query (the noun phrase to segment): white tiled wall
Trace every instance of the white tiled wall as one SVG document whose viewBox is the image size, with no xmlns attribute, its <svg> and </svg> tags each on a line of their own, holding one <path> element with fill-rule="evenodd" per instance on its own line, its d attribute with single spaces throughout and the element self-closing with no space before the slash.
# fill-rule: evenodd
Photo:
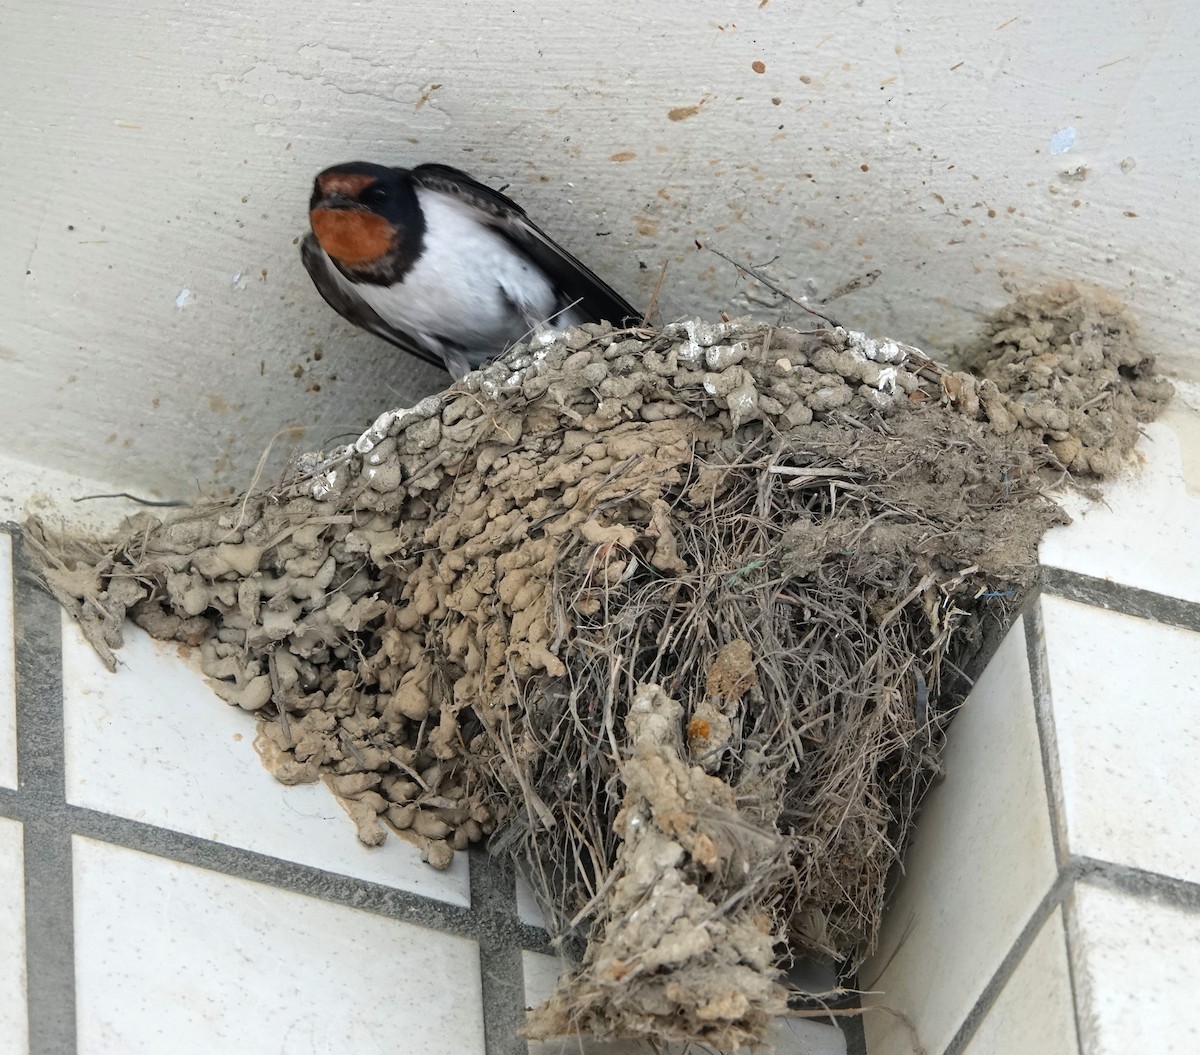
<svg viewBox="0 0 1200 1055">
<path fill-rule="evenodd" d="M 251 716 L 217 697 L 198 670 L 182 657 L 176 645 L 156 641 L 135 627 L 127 626 L 117 675 L 109 674 L 75 626 L 63 617 L 63 664 L 67 798 L 72 803 L 334 872 L 365 879 L 463 906 L 470 902 L 466 855 L 459 854 L 446 872 L 438 872 L 421 862 L 417 848 L 391 834 L 380 847 L 366 847 L 357 840 L 354 827 L 326 787 L 320 784 L 288 787 L 277 782 L 264 768 L 253 747 L 256 725 Z"/>
<path fill-rule="evenodd" d="M 1077 883 L 1067 905 L 1071 925 L 1072 950 L 1082 1048 L 1089 1055 L 1194 1055 L 1200 1051 L 1200 1010 L 1197 1006 L 1197 985 L 1200 980 L 1200 914 L 1194 906 L 1189 910 L 1084 882 Z"/>
<path fill-rule="evenodd" d="M 1200 883 L 1200 634 L 1055 597 L 1041 599 L 1051 708 L 1058 749 L 1057 764 L 1061 778 L 1067 848 L 1076 854 L 1124 864 Z"/>
<path fill-rule="evenodd" d="M 18 780 L 14 653 L 14 602 L 11 536 L 0 531 L 0 786 L 15 788 Z"/>
<path fill-rule="evenodd" d="M 400 1051 L 435 1055 L 472 1055 L 483 1050 L 478 949 L 473 942 L 125 849 L 77 837 L 74 841 L 77 1022 L 80 1051 L 89 1055 L 211 1055 L 247 1052 L 353 1052 L 357 1055 L 393 1055 Z"/>
<path fill-rule="evenodd" d="M 1066 1055 L 1077 1050 L 1075 1018 L 1067 955 L 1066 936 L 1060 909 L 1055 909 L 1036 936 L 964 1050 L 963 1055 Z"/>
<path fill-rule="evenodd" d="M 1063 495 L 1063 503 L 1075 522 L 1052 530 L 1043 539 L 1040 554 L 1041 563 L 1186 600 L 1200 601 L 1200 487 L 1185 463 L 1187 457 L 1200 458 L 1200 451 L 1185 449 L 1183 444 L 1200 441 L 1200 430 L 1194 430 L 1195 415 L 1172 417 L 1146 426 L 1138 448 L 1143 465 L 1104 485 L 1102 502 L 1094 502 L 1077 492 Z"/>
<path fill-rule="evenodd" d="M 874 999 L 907 1017 L 866 1016 L 869 1055 L 977 1055 L 1085 1053 L 1092 1055 L 1200 1051 L 1200 1005 L 1191 994 L 1200 966 L 1200 885 L 1200 848 L 1200 634 L 1052 595 L 1035 603 L 1042 636 L 1033 653 L 1044 679 L 1040 732 L 1035 725 L 1020 624 L 1009 634 L 951 728 L 945 760 L 947 779 L 930 794 L 885 920 L 875 976 L 869 963 L 861 984 L 884 992 Z M 1052 911 L 1026 949 L 1013 941 L 1046 896 Z M 1048 816 L 1055 822 L 1060 860 L 1056 867 Z M 1070 880 L 1074 874 L 1097 875 L 1096 882 Z M 990 981 L 992 997 L 974 1006 Z M 946 1048 L 961 1029 L 966 1041 Z"/>
<path fill-rule="evenodd" d="M 899 1011 L 908 1020 L 869 1013 L 865 1021 L 869 1055 L 1116 1055 L 1200 1052 L 1200 1003 L 1193 997 L 1200 962 L 1200 632 L 1120 612 L 1133 594 L 1107 589 L 1113 611 L 1048 593 L 1027 614 L 1041 634 L 1029 636 L 1037 677 L 1031 680 L 1020 624 L 1010 633 L 951 728 L 944 761 L 948 776 L 928 798 L 888 910 L 877 956 L 863 970 L 862 985 L 884 992 L 870 999 Z M 1093 578 L 1079 596 L 1102 595 L 1108 582 L 1194 603 L 1200 598 L 1200 418 L 1186 409 L 1147 428 L 1139 448 L 1145 467 L 1105 487 L 1102 503 L 1067 496 L 1076 523 L 1048 534 L 1041 551 L 1043 563 Z M 1198 619 L 1142 593 L 1137 610 L 1175 622 Z M 1066 591 L 1079 579 L 1054 579 Z"/>
<path fill-rule="evenodd" d="M 949 776 L 930 796 L 888 914 L 876 962 L 885 965 L 877 980 L 866 967 L 862 984 L 886 991 L 878 1000 L 907 1015 L 916 1039 L 901 1019 L 868 1015 L 865 1023 L 870 1055 L 909 1055 L 949 1051 L 950 1055 L 1055 1055 L 1080 1051 L 1092 1055 L 1200 1052 L 1200 1006 L 1192 994 L 1200 971 L 1200 782 L 1200 634 L 1054 596 L 1043 596 L 1036 605 L 1043 633 L 1034 653 L 1047 682 L 1041 702 L 1048 785 L 1055 789 L 1061 879 L 1049 854 L 1046 795 L 1032 783 L 1042 770 L 1038 737 L 1019 716 L 1029 708 L 1029 685 L 1016 631 L 1010 634 L 953 725 L 945 761 Z M 1012 945 L 1013 932 L 998 925 L 1018 901 L 1028 911 L 1045 893 L 1060 900 L 1027 948 Z M 975 1022 L 968 1018 L 987 981 L 1002 987 Z M 965 1045 L 945 1047 L 965 1023 Z M 1026 798 L 1003 789 L 1012 781 L 1027 789 Z M 1031 839 L 1022 849 L 1012 836 L 1019 830 Z M 983 854 L 990 868 L 969 868 Z M 1097 876 L 1071 883 L 1074 874 Z"/>
<path fill-rule="evenodd" d="M 862 972 L 859 985 L 880 994 L 867 1000 L 899 1014 L 876 1012 L 864 1017 L 868 1048 L 872 1055 L 909 1055 L 914 1050 L 912 1029 L 927 1052 L 942 1052 L 1054 882 L 1056 867 L 1022 622 L 1016 622 L 954 722 L 946 779 L 929 794 L 906 861 L 906 873 L 889 905 L 876 956 Z"/>
<path fill-rule="evenodd" d="M 0 1051 L 17 1053 L 25 1051 L 27 1030 L 25 970 L 24 885 L 23 827 L 19 822 L 0 818 Z"/>
</svg>

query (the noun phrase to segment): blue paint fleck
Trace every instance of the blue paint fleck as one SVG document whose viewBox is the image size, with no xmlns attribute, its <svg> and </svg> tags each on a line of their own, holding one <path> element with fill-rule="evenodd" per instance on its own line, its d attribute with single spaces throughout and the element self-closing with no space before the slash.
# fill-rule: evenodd
<svg viewBox="0 0 1200 1055">
<path fill-rule="evenodd" d="M 1051 138 L 1050 151 L 1051 155 L 1059 155 L 1067 152 L 1074 146 L 1076 139 L 1076 129 L 1072 126 L 1067 126 L 1056 131 Z"/>
</svg>

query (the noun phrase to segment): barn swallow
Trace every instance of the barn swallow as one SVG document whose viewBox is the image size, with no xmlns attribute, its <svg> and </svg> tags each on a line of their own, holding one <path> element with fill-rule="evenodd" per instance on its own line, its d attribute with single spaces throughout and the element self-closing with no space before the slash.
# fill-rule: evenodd
<svg viewBox="0 0 1200 1055">
<path fill-rule="evenodd" d="M 456 379 L 503 353 L 512 344 L 574 325 L 604 320 L 619 326 L 637 324 L 642 315 L 603 281 L 534 225 L 516 203 L 455 168 L 425 163 L 409 170 L 358 161 L 327 168 L 316 177 L 309 212 L 311 231 L 300 244 L 303 262 L 323 298 L 348 321 L 447 371 Z"/>
</svg>

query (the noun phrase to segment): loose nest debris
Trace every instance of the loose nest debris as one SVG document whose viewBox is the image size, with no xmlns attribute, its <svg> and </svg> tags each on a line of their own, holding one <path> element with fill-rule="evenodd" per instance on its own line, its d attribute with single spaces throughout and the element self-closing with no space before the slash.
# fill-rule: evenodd
<svg viewBox="0 0 1200 1055">
<path fill-rule="evenodd" d="M 283 485 L 159 520 L 145 515 L 98 549 L 30 533 L 46 552 L 46 580 L 112 667 L 126 615 L 155 635 L 194 645 L 220 696 L 259 717 L 259 753 L 282 782 L 326 780 L 371 845 L 390 827 L 417 841 L 434 867 L 485 835 L 521 862 L 562 933 L 582 931 L 588 942 L 580 966 L 528 1020 L 530 1038 L 579 1032 L 730 1047 L 759 1042 L 788 997 L 778 971 L 793 949 L 824 953 L 854 965 L 872 946 L 887 877 L 936 762 L 955 658 L 972 648 L 984 617 L 1010 613 L 1031 579 L 1039 536 L 1062 516 L 1043 492 L 1066 472 L 1104 474 L 1122 465 L 1138 429 L 1172 393 L 1136 346 L 1129 319 L 1111 297 L 1062 286 L 1007 308 L 972 357 L 977 374 L 950 371 L 914 348 L 849 332 L 690 322 L 650 333 L 586 326 L 541 349 L 522 349 L 408 410 L 385 413 L 352 447 L 303 459 Z"/>
</svg>

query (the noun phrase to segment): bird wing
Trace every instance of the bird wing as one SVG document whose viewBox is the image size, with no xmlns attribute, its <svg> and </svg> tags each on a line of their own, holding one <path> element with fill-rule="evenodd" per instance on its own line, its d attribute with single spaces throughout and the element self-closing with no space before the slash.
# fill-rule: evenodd
<svg viewBox="0 0 1200 1055">
<path fill-rule="evenodd" d="M 480 183 L 467 174 L 453 167 L 437 164 L 423 164 L 411 170 L 411 176 L 416 184 L 430 191 L 451 196 L 480 213 L 480 220 L 499 232 L 546 273 L 562 293 L 561 309 L 573 304 L 579 313 L 596 320 L 602 319 L 618 326 L 638 324 L 643 316 L 606 283 L 530 221 L 522 208 L 504 195 Z"/>
<path fill-rule="evenodd" d="M 389 324 L 371 307 L 347 287 L 347 283 L 335 270 L 311 231 L 301 240 L 301 256 L 305 267 L 321 295 L 334 310 L 349 322 L 386 340 L 403 350 L 441 369 L 447 368 L 441 355 L 425 346 L 408 333 Z"/>
</svg>

